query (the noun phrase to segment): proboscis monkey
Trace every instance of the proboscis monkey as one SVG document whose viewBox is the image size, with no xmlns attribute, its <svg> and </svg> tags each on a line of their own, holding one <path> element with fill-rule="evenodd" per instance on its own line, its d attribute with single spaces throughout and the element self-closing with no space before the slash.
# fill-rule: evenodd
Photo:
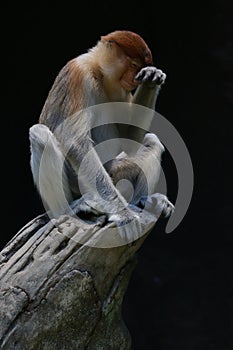
<svg viewBox="0 0 233 350">
<path fill-rule="evenodd" d="M 140 198 L 147 195 L 142 176 L 146 177 L 147 186 L 154 188 L 157 182 L 160 169 L 160 159 L 164 148 L 155 134 L 144 132 L 135 139 L 143 144 L 134 155 L 119 154 L 121 150 L 117 150 L 115 156 L 105 167 L 102 163 L 99 156 L 95 149 L 96 144 L 101 143 L 104 132 L 99 127 L 92 130 L 93 121 L 95 116 L 90 107 L 109 102 L 126 102 L 145 106 L 154 109 L 158 93 L 167 76 L 162 71 L 153 66 L 152 54 L 142 37 L 133 32 L 121 30 L 101 37 L 97 44 L 87 52 L 69 61 L 61 70 L 57 76 L 46 100 L 39 119 L 39 123 L 30 128 L 31 156 L 31 166 L 34 182 L 48 210 L 53 217 L 57 217 L 65 212 L 66 204 L 63 196 L 70 203 L 79 198 L 79 210 L 90 211 L 104 213 L 108 216 L 108 220 L 115 222 L 123 239 L 129 241 L 140 236 L 141 229 L 137 212 L 131 209 L 128 202 L 138 204 Z M 125 138 L 129 137 L 127 133 L 140 134 L 136 129 L 114 124 L 107 129 L 111 136 L 120 140 L 121 136 Z M 123 179 L 131 181 L 134 188 L 134 193 L 130 200 L 124 197 L 124 193 L 117 184 Z M 169 214 L 172 209 L 169 203 L 164 207 L 165 215 Z M 62 175 L 63 195 L 61 195 L 60 186 L 61 178 L 60 169 L 63 169 Z M 80 181 L 85 183 L 81 187 L 86 189 L 80 193 Z M 141 163 L 145 172 L 141 174 Z M 96 198 L 96 187 L 99 194 Z"/>
</svg>

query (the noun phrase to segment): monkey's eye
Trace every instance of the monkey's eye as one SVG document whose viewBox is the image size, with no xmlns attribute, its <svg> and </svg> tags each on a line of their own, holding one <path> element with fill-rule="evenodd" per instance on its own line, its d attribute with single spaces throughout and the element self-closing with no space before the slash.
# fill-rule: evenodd
<svg viewBox="0 0 233 350">
<path fill-rule="evenodd" d="M 138 66 L 135 62 L 131 62 L 131 67 L 137 69 L 138 67 Z"/>
</svg>

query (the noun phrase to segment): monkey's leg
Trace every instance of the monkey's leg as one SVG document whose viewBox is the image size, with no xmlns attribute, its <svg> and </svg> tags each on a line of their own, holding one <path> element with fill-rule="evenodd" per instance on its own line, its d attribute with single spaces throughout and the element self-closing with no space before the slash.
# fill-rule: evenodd
<svg viewBox="0 0 233 350">
<path fill-rule="evenodd" d="M 143 143 L 137 152 L 134 157 L 128 157 L 124 154 L 123 156 L 119 155 L 112 163 L 111 168 L 109 173 L 112 178 L 114 183 L 119 189 L 123 195 L 127 194 L 128 198 L 126 198 L 130 203 L 137 204 L 141 198 L 150 195 L 155 192 L 156 185 L 158 181 L 160 173 L 161 165 L 160 166 L 161 155 L 164 150 L 164 148 L 157 136 L 151 133 L 147 133 L 144 138 Z M 135 190 L 129 199 L 130 185 Z M 128 192 L 127 189 L 127 181 L 128 183 Z"/>
<path fill-rule="evenodd" d="M 72 200 L 72 195 L 69 184 L 67 171 L 64 165 L 65 158 L 60 148 L 57 140 L 53 134 L 48 128 L 48 127 L 42 124 L 36 124 L 30 128 L 29 135 L 30 140 L 31 158 L 30 163 L 34 182 L 41 196 L 43 203 L 47 210 L 50 210 L 52 217 L 58 217 L 61 213 L 67 212 L 67 208 Z"/>
<path fill-rule="evenodd" d="M 174 206 L 168 199 L 166 195 L 158 193 L 155 193 L 161 170 L 161 156 L 164 151 L 164 147 L 156 135 L 152 133 L 147 133 L 144 138 L 143 145 L 139 149 L 135 157 L 135 161 L 139 163 L 143 169 L 143 177 L 140 171 L 137 181 L 135 191 L 135 203 L 141 207 L 146 208 L 151 211 L 158 216 L 163 215 L 161 216 L 167 217 L 171 215 L 174 210 Z"/>
<path fill-rule="evenodd" d="M 164 217 L 170 216 L 174 210 L 174 206 L 173 205 L 164 194 L 156 193 L 156 185 L 158 181 L 161 167 L 160 166 L 160 157 L 158 152 L 161 152 L 161 145 L 156 135 L 152 134 L 147 134 L 144 139 L 145 140 L 144 145 L 142 145 L 135 157 L 130 158 L 124 155 L 113 161 L 110 173 L 115 184 L 129 203 L 140 207 L 152 212 L 158 217 L 161 215 Z M 129 192 L 134 186 L 134 192 Z"/>
<path fill-rule="evenodd" d="M 137 204 L 139 202 L 142 196 L 147 196 L 152 194 L 156 191 L 156 187 L 159 180 L 161 169 L 161 156 L 165 149 L 159 139 L 155 134 L 151 133 L 146 133 L 144 137 L 143 143 L 137 152 L 133 159 L 140 168 L 141 170 L 138 177 L 136 184 L 134 200 Z"/>
<path fill-rule="evenodd" d="M 109 220 L 115 222 L 121 236 L 125 242 L 129 242 L 139 237 L 141 233 L 140 219 L 138 215 L 127 207 L 127 203 L 123 197 L 113 184 L 109 176 L 88 140 L 85 147 L 90 151 L 83 153 L 87 156 L 82 156 L 79 142 L 73 143 L 74 138 L 70 137 L 65 145 L 61 148 L 61 144 L 45 125 L 39 124 L 33 126 L 30 130 L 31 152 L 31 167 L 34 181 L 50 217 L 56 218 L 63 214 L 68 214 L 73 215 L 77 208 L 76 205 L 73 207 L 74 202 L 71 193 L 68 175 L 64 168 L 64 155 L 61 149 L 69 150 L 69 160 L 72 167 L 76 172 L 83 183 L 82 196 L 78 202 L 78 210 L 102 213 L 106 214 Z M 100 193 L 96 193 L 96 189 L 100 189 Z"/>
</svg>

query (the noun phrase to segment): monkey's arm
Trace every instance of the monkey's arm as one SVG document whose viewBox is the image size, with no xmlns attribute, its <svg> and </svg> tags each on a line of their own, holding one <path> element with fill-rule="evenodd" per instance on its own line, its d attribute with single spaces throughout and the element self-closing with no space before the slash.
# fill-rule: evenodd
<svg viewBox="0 0 233 350">
<path fill-rule="evenodd" d="M 151 122 L 154 116 L 154 112 L 157 99 L 161 87 L 164 83 L 167 75 L 160 70 L 152 66 L 148 66 L 141 69 L 134 79 L 140 82 L 140 84 L 137 88 L 132 98 L 131 103 L 141 105 L 149 108 L 143 110 L 144 117 L 140 119 L 140 128 L 132 126 L 130 126 L 128 132 L 129 136 L 136 140 L 137 142 L 142 143 L 145 135 L 150 129 Z M 134 118 L 134 116 L 131 117 Z"/>
<path fill-rule="evenodd" d="M 138 87 L 133 97 L 132 103 L 134 103 L 142 105 L 149 108 L 154 109 L 158 95 L 162 85 L 164 84 L 166 78 L 166 74 L 164 73 L 159 69 L 153 66 L 149 66 L 141 69 L 139 73 L 136 75 L 135 80 L 139 81 L 141 83 Z"/>
</svg>

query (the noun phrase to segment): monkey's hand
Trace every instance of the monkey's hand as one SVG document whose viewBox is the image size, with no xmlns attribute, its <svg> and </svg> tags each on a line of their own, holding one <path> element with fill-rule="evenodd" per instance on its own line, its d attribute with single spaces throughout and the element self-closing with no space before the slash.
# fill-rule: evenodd
<svg viewBox="0 0 233 350">
<path fill-rule="evenodd" d="M 119 233 L 126 245 L 127 244 L 131 243 L 141 237 L 142 233 L 142 230 L 140 222 L 140 218 L 138 214 L 127 208 L 125 208 L 118 214 L 111 214 L 109 217 L 109 221 L 111 221 L 115 223 L 119 231 Z"/>
<path fill-rule="evenodd" d="M 137 75 L 136 74 L 135 80 L 141 83 L 143 83 L 149 86 L 149 87 L 159 86 L 163 85 L 166 79 L 166 74 L 162 72 L 162 70 L 155 68 L 157 67 L 152 66 L 149 66 L 142 68 Z"/>
</svg>

